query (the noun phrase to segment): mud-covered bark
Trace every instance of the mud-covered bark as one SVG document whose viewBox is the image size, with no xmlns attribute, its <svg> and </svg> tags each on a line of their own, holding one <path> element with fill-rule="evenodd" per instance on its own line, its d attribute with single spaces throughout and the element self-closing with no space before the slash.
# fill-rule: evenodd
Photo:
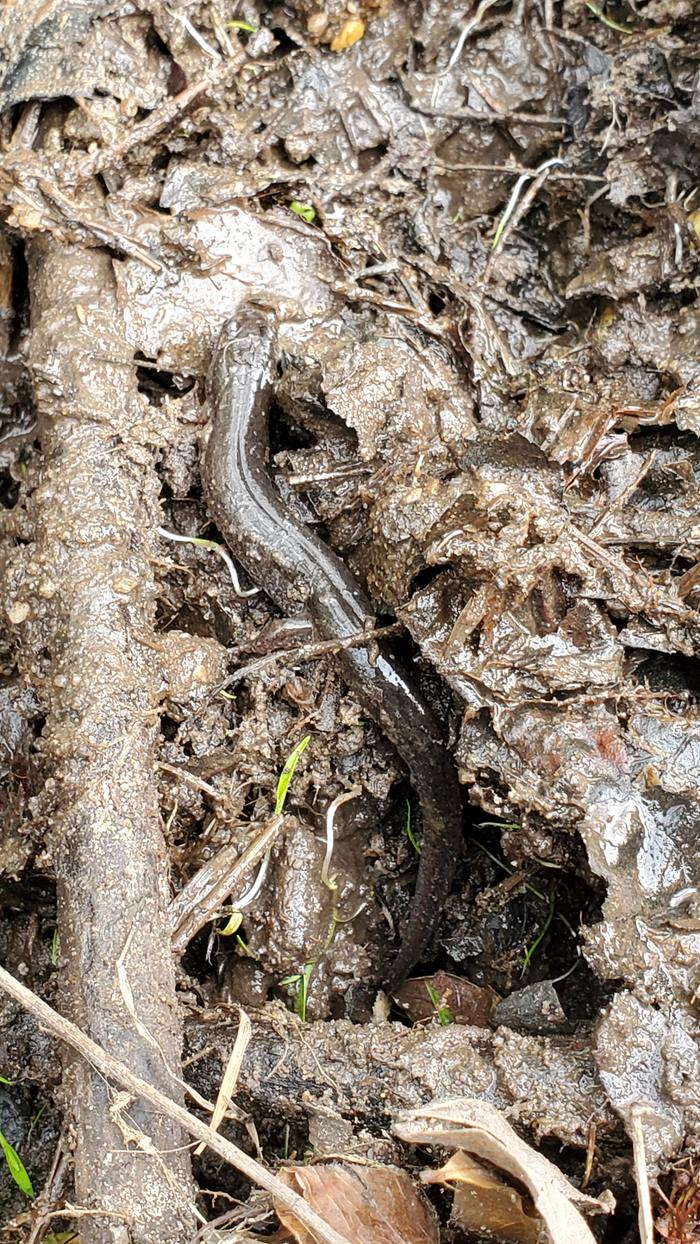
<svg viewBox="0 0 700 1244">
<path fill-rule="evenodd" d="M 92 251 L 37 244 L 30 250 L 31 325 L 30 358 L 40 419 L 43 465 L 31 505 L 37 539 L 16 589 L 27 610 L 26 639 L 45 677 L 49 696 L 45 735 L 53 811 L 50 842 L 57 875 L 63 1011 L 87 1033 L 144 1078 L 175 1098 L 178 1090 L 166 1067 L 179 1068 L 181 1036 L 165 912 L 168 900 L 168 867 L 154 780 L 158 677 L 153 647 L 143 642 L 154 624 L 155 592 L 148 552 L 158 493 L 151 451 L 141 445 L 137 429 L 147 409 L 121 332 L 110 258 Z M 191 1237 L 193 1195 L 187 1154 L 180 1131 L 139 1102 L 130 1102 L 118 1115 L 114 1091 L 81 1060 L 67 1068 L 69 1101 L 75 1126 L 75 1183 L 78 1202 L 105 1215 L 80 1219 L 82 1244 L 176 1244 Z M 150 1153 L 138 1148 L 139 1132 L 149 1138 Z"/>
<path fill-rule="evenodd" d="M 447 1097 L 482 1097 L 506 1110 L 537 1137 L 554 1136 L 568 1146 L 587 1147 L 592 1120 L 599 1138 L 612 1133 L 616 1124 L 595 1071 L 590 1042 L 583 1038 L 524 1036 L 504 1027 L 495 1030 L 458 1024 L 417 1026 L 410 1030 L 398 1023 L 357 1025 L 345 1020 L 302 1024 L 279 1005 L 251 1012 L 252 1033 L 237 1083 L 237 1102 L 255 1117 L 291 1121 L 343 1120 L 347 1128 L 346 1143 L 363 1128 L 377 1136 L 400 1111 Z M 230 1024 L 203 1024 L 193 1018 L 186 1026 L 186 1049 L 191 1066 L 187 1076 L 201 1094 L 215 1094 L 236 1036 Z"/>
</svg>

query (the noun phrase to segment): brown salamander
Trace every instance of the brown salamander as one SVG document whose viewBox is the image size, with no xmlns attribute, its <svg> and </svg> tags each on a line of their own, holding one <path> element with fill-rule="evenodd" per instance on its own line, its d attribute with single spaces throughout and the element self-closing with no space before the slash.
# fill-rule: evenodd
<svg viewBox="0 0 700 1244">
<path fill-rule="evenodd" d="M 210 511 L 229 548 L 282 611 L 289 616 L 306 610 L 323 639 L 343 639 L 372 625 L 372 605 L 344 564 L 326 545 L 296 519 L 276 491 L 268 473 L 268 414 L 276 373 L 276 337 L 273 315 L 247 303 L 223 328 L 214 351 L 207 383 L 212 425 L 202 464 L 203 485 Z M 349 689 L 390 739 L 407 766 L 422 809 L 424 832 L 416 888 L 408 925 L 386 983 L 395 987 L 421 958 L 452 881 L 460 852 L 462 833 L 460 789 L 454 763 L 432 711 L 388 648 L 374 645 L 372 657 L 360 646 L 338 651 L 337 658 Z"/>
</svg>

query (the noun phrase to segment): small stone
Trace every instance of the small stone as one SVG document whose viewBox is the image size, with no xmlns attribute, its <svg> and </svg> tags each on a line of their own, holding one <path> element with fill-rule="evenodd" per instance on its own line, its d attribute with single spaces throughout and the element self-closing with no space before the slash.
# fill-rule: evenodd
<svg viewBox="0 0 700 1244">
<path fill-rule="evenodd" d="M 338 34 L 332 41 L 330 45 L 331 52 L 338 53 L 344 51 L 352 46 L 363 37 L 366 28 L 364 20 L 357 18 L 351 18 L 346 21 Z"/>
<path fill-rule="evenodd" d="M 322 11 L 315 11 L 310 14 L 307 20 L 307 32 L 313 37 L 318 37 L 322 35 L 328 24 L 328 15 Z"/>
<path fill-rule="evenodd" d="M 31 611 L 30 605 L 25 602 L 15 602 L 7 611 L 8 618 L 11 624 L 18 625 L 27 620 L 30 615 Z"/>
</svg>

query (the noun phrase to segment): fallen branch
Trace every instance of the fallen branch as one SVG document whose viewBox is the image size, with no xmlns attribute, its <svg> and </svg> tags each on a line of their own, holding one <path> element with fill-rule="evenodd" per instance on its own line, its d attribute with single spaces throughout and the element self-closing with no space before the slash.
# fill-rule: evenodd
<svg viewBox="0 0 700 1244">
<path fill-rule="evenodd" d="M 0 988 L 36 1018 L 50 1033 L 66 1042 L 105 1076 L 135 1095 L 148 1101 L 164 1115 L 178 1124 L 194 1138 L 203 1142 L 220 1157 L 238 1170 L 252 1182 L 262 1187 L 293 1213 L 322 1244 L 349 1244 L 348 1239 L 326 1224 L 298 1194 L 231 1142 L 226 1140 L 180 1105 L 130 1071 L 127 1067 L 86 1036 L 78 1027 L 63 1017 L 0 966 Z"/>
<path fill-rule="evenodd" d="M 217 1154 L 253 1183 L 258 1184 L 288 1208 L 322 1244 L 349 1244 L 349 1240 L 324 1222 L 307 1204 L 304 1200 L 231 1141 L 227 1141 L 210 1127 L 158 1090 L 137 1076 L 78 1028 L 5 970 L 0 967 L 0 988 L 33 1015 L 47 1031 L 65 1041 L 104 1076 L 149 1102 L 198 1141 L 202 1141 Z"/>
</svg>

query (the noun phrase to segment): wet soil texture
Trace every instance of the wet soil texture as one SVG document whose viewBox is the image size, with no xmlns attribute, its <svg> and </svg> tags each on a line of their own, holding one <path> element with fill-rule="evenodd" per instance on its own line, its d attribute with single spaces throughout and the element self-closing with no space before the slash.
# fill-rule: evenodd
<svg viewBox="0 0 700 1244">
<path fill-rule="evenodd" d="M 409 1166 L 412 1152 L 389 1132 L 398 1112 L 450 1096 L 480 1097 L 499 1109 L 577 1184 L 616 1192 L 619 1210 L 590 1226 L 599 1241 L 637 1241 L 632 1145 L 658 1184 L 657 1226 L 673 1244 L 691 1244 L 698 1207 L 700 918 L 700 612 L 699 13 L 694 0 L 487 0 L 479 5 L 393 0 L 141 0 L 125 5 L 23 0 L 0 13 L 0 466 L 2 473 L 0 961 L 142 1077 L 176 1100 L 216 1097 L 244 1007 L 253 1029 L 225 1134 L 266 1159 L 348 1153 Z M 178 1126 L 114 1090 L 3 995 L 0 1021 L 0 1132 L 25 1165 L 0 1170 L 0 1218 L 11 1239 L 33 1244 L 74 1228 L 83 1244 L 184 1244 L 239 1197 L 237 1223 L 267 1220 L 268 1202 L 210 1155 L 193 1159 Z M 275 348 L 262 458 L 266 487 L 284 509 L 292 560 L 310 538 L 341 566 L 355 604 L 320 603 L 300 561 L 280 590 L 272 541 L 261 550 L 255 504 L 228 534 L 207 485 L 207 447 L 215 401 L 210 368 L 223 325 L 240 323 L 250 301 L 274 324 Z M 443 764 L 416 747 L 416 712 L 428 714 Z M 441 858 L 434 821 L 447 803 L 456 827 Z M 446 1239 L 474 1239 L 447 1225 L 447 1200 L 430 1192 Z M 360 666 L 381 690 L 373 700 L 351 674 Z M 395 693 L 400 669 L 416 705 Z"/>
</svg>

